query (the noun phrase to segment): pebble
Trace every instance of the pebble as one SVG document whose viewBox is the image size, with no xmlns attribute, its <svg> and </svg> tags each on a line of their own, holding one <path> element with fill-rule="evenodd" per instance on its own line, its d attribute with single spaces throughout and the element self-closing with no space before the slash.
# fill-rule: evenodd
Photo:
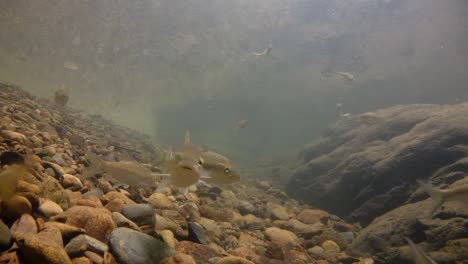
<svg viewBox="0 0 468 264">
<path fill-rule="evenodd" d="M 193 258 L 189 255 L 178 253 L 178 254 L 166 258 L 162 260 L 159 264 L 197 264 Z"/>
<path fill-rule="evenodd" d="M 154 208 L 163 209 L 169 209 L 172 207 L 172 203 L 164 194 L 160 193 L 153 193 L 148 199 L 148 203 L 152 205 Z"/>
<path fill-rule="evenodd" d="M 169 230 L 161 230 L 163 231 L 159 231 L 159 234 L 162 238 L 165 243 L 171 247 L 174 248 L 176 243 L 173 232 Z"/>
<path fill-rule="evenodd" d="M 277 243 L 282 245 L 286 245 L 288 244 L 292 245 L 296 245 L 300 242 L 299 241 L 298 237 L 293 233 L 287 230 L 283 230 L 279 228 L 275 227 L 270 227 L 265 230 L 265 235 L 269 240 Z"/>
<path fill-rule="evenodd" d="M 303 209 L 305 210 L 301 211 L 297 217 L 298 220 L 306 224 L 314 224 L 318 222 L 326 223 L 326 221 L 329 217 L 328 213 L 322 210 L 318 209 Z"/>
<path fill-rule="evenodd" d="M 323 242 L 322 247 L 326 253 L 333 255 L 334 255 L 340 252 L 340 248 L 338 244 L 331 240 L 327 240 Z"/>
<path fill-rule="evenodd" d="M 117 228 L 112 232 L 109 243 L 110 249 L 119 264 L 135 264 L 158 263 L 173 253 L 165 243 L 153 237 L 128 228 Z"/>
<path fill-rule="evenodd" d="M 59 218 L 63 215 L 66 219 L 65 223 L 71 225 L 81 228 L 85 230 L 87 234 L 103 242 L 107 242 L 109 238 L 111 233 L 116 227 L 112 218 L 111 214 L 108 210 L 101 208 L 96 208 L 85 206 L 76 206 L 69 209 L 62 214 L 55 216 Z"/>
<path fill-rule="evenodd" d="M 155 222 L 154 214 L 154 210 L 152 206 L 148 204 L 127 204 L 129 205 L 124 205 L 121 212 L 124 216 L 134 222 L 138 225 L 140 226 L 145 225 L 149 225 L 154 226 Z"/>
<path fill-rule="evenodd" d="M 33 217 L 31 215 L 27 214 L 23 214 L 21 217 L 14 222 L 10 229 L 13 233 L 18 234 L 20 233 L 23 234 L 27 233 L 34 234 L 38 233 L 38 229 L 37 224 Z"/>
<path fill-rule="evenodd" d="M 37 263 L 60 264 L 72 264 L 71 260 L 64 249 L 60 246 L 56 244 L 55 240 L 48 240 L 33 234 L 22 234 L 17 236 L 17 240 L 19 247 L 20 252 L 21 252 L 24 259 L 25 263 Z"/>
<path fill-rule="evenodd" d="M 70 257 L 78 257 L 83 255 L 85 251 L 91 251 L 99 254 L 103 256 L 104 252 L 108 251 L 108 245 L 98 240 L 87 235 L 82 234 L 70 240 L 66 246 L 65 245 L 65 249 L 67 253 Z"/>
<path fill-rule="evenodd" d="M 63 209 L 56 203 L 48 199 L 40 198 L 40 204 L 38 209 L 41 214 L 48 218 L 49 218 L 58 214 L 63 213 Z"/>
<path fill-rule="evenodd" d="M 83 185 L 79 178 L 70 174 L 65 174 L 64 173 L 63 178 L 64 176 L 62 184 L 64 187 L 69 189 L 73 191 L 77 191 L 83 188 Z"/>
<path fill-rule="evenodd" d="M 2 211 L 2 218 L 7 222 L 11 221 L 12 222 L 24 214 L 31 214 L 32 210 L 32 206 L 28 199 L 23 196 L 16 195 L 6 201 L 2 201 L 3 206 Z"/>
<path fill-rule="evenodd" d="M 220 259 L 215 263 L 217 264 L 254 264 L 254 263 L 246 259 L 240 257 L 230 256 L 229 257 L 225 257 Z"/>
<path fill-rule="evenodd" d="M 117 227 L 125 227 L 130 228 L 137 231 L 141 231 L 137 224 L 134 223 L 134 222 L 127 218 L 125 216 L 118 212 L 113 212 L 112 214 L 112 218 L 114 221 Z"/>
<path fill-rule="evenodd" d="M 276 206 L 278 207 L 273 208 L 271 212 L 272 218 L 272 219 L 287 220 L 289 219 L 289 214 L 285 208 L 281 206 Z"/>
<path fill-rule="evenodd" d="M 11 244 L 12 240 L 12 234 L 10 230 L 6 224 L 2 221 L 0 219 L 0 251 L 3 251 L 9 248 Z"/>
<path fill-rule="evenodd" d="M 45 228 L 57 228 L 60 232 L 64 240 L 70 240 L 70 239 L 86 232 L 84 229 L 63 223 L 57 222 L 46 222 L 44 225 Z"/>
<path fill-rule="evenodd" d="M 208 244 L 209 242 L 209 240 L 203 227 L 199 224 L 194 222 L 190 222 L 188 225 L 188 229 L 189 233 L 188 236 L 188 240 L 197 243 L 204 244 Z"/>
</svg>

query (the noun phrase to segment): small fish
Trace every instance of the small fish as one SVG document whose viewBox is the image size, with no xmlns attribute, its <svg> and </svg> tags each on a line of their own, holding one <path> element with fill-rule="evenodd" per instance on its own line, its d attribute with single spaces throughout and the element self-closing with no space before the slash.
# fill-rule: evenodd
<svg viewBox="0 0 468 264">
<path fill-rule="evenodd" d="M 107 173 L 110 177 L 115 179 L 122 183 L 139 188 L 140 187 L 151 187 L 156 185 L 156 175 L 152 173 L 150 169 L 138 163 L 130 161 L 118 161 L 120 162 L 105 161 L 98 156 L 94 153 L 90 152 L 86 154 L 87 158 L 91 165 L 91 166 L 86 168 L 82 173 L 81 178 L 84 179 L 99 173 Z"/>
<path fill-rule="evenodd" d="M 168 173 L 164 176 L 168 176 L 167 179 L 162 182 L 158 188 L 160 190 L 170 184 L 174 185 L 180 188 L 186 188 L 197 183 L 201 179 L 209 179 L 207 172 L 202 168 L 203 160 L 201 156 L 202 148 L 191 143 L 190 138 L 190 134 L 188 130 L 186 130 L 184 142 L 182 146 L 178 152 L 172 153 L 171 150 L 167 159 L 166 158 L 164 171 Z"/>
<path fill-rule="evenodd" d="M 5 166 L 6 168 L 0 174 L 0 200 L 4 201 L 9 199 L 15 195 L 16 189 L 17 184 L 19 179 L 23 175 L 27 173 L 27 169 L 23 165 L 17 164 L 13 164 L 11 165 Z"/>
<path fill-rule="evenodd" d="M 203 162 L 202 166 L 207 172 L 210 177 L 202 180 L 207 183 L 220 184 L 229 184 L 234 183 L 240 181 L 240 176 L 238 172 L 234 167 L 230 160 L 220 154 L 210 151 L 206 151 L 201 153 L 201 158 L 202 156 Z"/>
<path fill-rule="evenodd" d="M 336 107 L 338 117 L 342 118 L 346 118 L 350 116 L 350 113 L 343 113 L 342 104 L 338 103 L 337 102 Z"/>
<path fill-rule="evenodd" d="M 355 80 L 355 79 L 354 75 L 349 72 L 337 72 L 337 75 L 338 73 L 341 77 L 350 82 L 354 82 Z"/>
<path fill-rule="evenodd" d="M 413 260 L 415 264 L 437 264 L 434 260 L 429 257 L 424 251 L 411 240 L 409 238 L 405 237 L 405 239 L 408 243 L 410 247 Z"/>
<path fill-rule="evenodd" d="M 238 121 L 237 120 L 236 128 L 239 129 L 245 128 L 249 125 L 248 124 L 249 121 L 245 119 L 243 119 Z"/>
<path fill-rule="evenodd" d="M 418 182 L 423 188 L 431 197 L 432 202 L 429 214 L 431 215 L 443 204 L 448 201 L 468 201 L 468 184 L 467 184 L 449 189 L 444 189 L 434 188 L 431 184 L 418 181 Z"/>
<path fill-rule="evenodd" d="M 270 43 L 268 47 L 263 50 L 262 52 L 258 53 L 257 52 L 253 52 L 253 56 L 254 55 L 258 58 L 262 57 L 267 56 L 269 55 L 272 49 L 272 44 Z"/>
<path fill-rule="evenodd" d="M 54 100 L 56 105 L 60 107 L 64 107 L 67 103 L 69 99 L 69 96 L 67 92 L 65 91 L 64 86 L 63 84 L 61 87 L 61 88 L 56 91 L 54 95 Z"/>
</svg>

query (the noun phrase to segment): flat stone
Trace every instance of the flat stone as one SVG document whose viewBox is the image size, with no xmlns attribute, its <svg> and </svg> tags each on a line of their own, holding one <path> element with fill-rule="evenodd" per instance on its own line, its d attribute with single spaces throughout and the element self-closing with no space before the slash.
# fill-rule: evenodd
<svg viewBox="0 0 468 264">
<path fill-rule="evenodd" d="M 154 226 L 154 209 L 151 205 L 147 204 L 129 204 L 124 206 L 123 207 L 121 213 L 126 217 L 140 226 L 145 225 L 150 225 Z"/>
<path fill-rule="evenodd" d="M 117 228 L 112 232 L 109 243 L 111 252 L 116 259 L 121 264 L 135 264 L 158 263 L 163 259 L 173 254 L 169 247 L 163 242 L 153 237 L 128 228 Z"/>
<path fill-rule="evenodd" d="M 76 237 L 70 240 L 70 241 L 65 247 L 65 249 L 67 253 L 70 257 L 78 257 L 83 255 L 85 251 L 90 251 L 103 255 L 105 251 L 108 251 L 108 246 L 104 243 L 98 240 L 87 235 L 80 235 Z"/>
</svg>

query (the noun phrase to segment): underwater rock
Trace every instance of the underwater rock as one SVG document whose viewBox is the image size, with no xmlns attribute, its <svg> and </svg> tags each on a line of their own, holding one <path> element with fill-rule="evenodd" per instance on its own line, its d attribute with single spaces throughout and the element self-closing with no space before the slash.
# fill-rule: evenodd
<svg viewBox="0 0 468 264">
<path fill-rule="evenodd" d="M 112 218 L 114 221 L 117 227 L 125 227 L 130 228 L 137 231 L 141 231 L 137 224 L 134 223 L 134 222 L 127 218 L 125 216 L 118 212 L 112 212 Z"/>
<path fill-rule="evenodd" d="M 22 215 L 25 214 L 31 214 L 32 210 L 32 206 L 28 199 L 23 196 L 16 195 L 9 199 L 10 200 L 2 201 L 1 203 L 2 219 L 7 223 L 12 223 Z"/>
<path fill-rule="evenodd" d="M 85 234 L 86 230 L 70 225 L 58 222 L 47 222 L 44 224 L 45 228 L 57 228 L 60 232 L 64 240 L 68 241 L 72 238 L 81 234 Z"/>
<path fill-rule="evenodd" d="M 188 241 L 182 241 L 177 244 L 175 249 L 179 252 L 192 256 L 196 263 L 210 263 L 209 260 L 214 257 L 218 257 L 222 256 L 222 254 L 213 248 L 207 245 L 204 245 L 195 243 Z"/>
<path fill-rule="evenodd" d="M 56 203 L 48 199 L 46 199 L 40 198 L 40 204 L 38 210 L 43 215 L 48 218 L 54 216 L 58 214 L 63 213 L 63 209 Z"/>
<path fill-rule="evenodd" d="M 371 123 L 365 122 L 358 116 L 351 116 L 347 119 L 343 119 L 330 126 L 322 137 L 306 145 L 299 154 L 300 165 L 296 166 L 288 183 L 287 190 L 291 197 L 300 199 L 342 216 L 347 216 L 350 221 L 357 221 L 368 225 L 374 218 L 403 204 L 417 188 L 416 179 L 426 179 L 431 178 L 450 183 L 455 179 L 445 177 L 455 172 L 466 174 L 468 170 L 467 166 L 451 166 L 468 155 L 468 123 L 466 119 L 468 112 L 468 103 L 452 105 L 431 105 L 427 104 L 401 105 L 379 110 L 374 113 L 378 121 Z"/>
<path fill-rule="evenodd" d="M 80 235 L 76 237 L 72 239 L 71 239 L 65 247 L 65 249 L 67 253 L 70 257 L 77 257 L 81 256 L 87 251 L 91 251 L 99 254 L 103 256 L 104 252 L 108 251 L 108 246 L 104 243 L 98 240 L 86 235 Z"/>
<path fill-rule="evenodd" d="M 56 239 L 57 234 L 54 236 L 44 236 L 40 237 L 38 233 L 37 235 L 31 234 L 22 234 L 17 236 L 17 241 L 19 246 L 19 250 L 21 258 L 27 263 L 69 264 L 73 263 L 72 262 L 64 249 L 62 245 L 57 244 Z M 58 238 L 62 239 L 60 235 Z"/>
<path fill-rule="evenodd" d="M 31 215 L 27 214 L 23 214 L 20 218 L 15 221 L 11 227 L 11 231 L 16 234 L 26 234 L 24 233 L 36 234 L 38 233 L 38 229 L 36 221 L 34 219 Z"/>
<path fill-rule="evenodd" d="M 299 242 L 299 238 L 293 233 L 287 230 L 285 230 L 275 227 L 268 227 L 265 231 L 265 236 L 270 240 L 282 245 L 297 245 Z"/>
<path fill-rule="evenodd" d="M 153 193 L 148 199 L 148 203 L 152 205 L 154 208 L 163 209 L 168 209 L 172 207 L 172 203 L 171 202 L 167 197 L 166 195 L 159 193 Z"/>
<path fill-rule="evenodd" d="M 196 264 L 195 260 L 189 255 L 178 253 L 178 254 L 166 258 L 162 260 L 159 264 Z"/>
<path fill-rule="evenodd" d="M 127 218 L 134 222 L 138 225 L 140 226 L 145 225 L 149 225 L 154 226 L 155 222 L 154 211 L 153 207 L 149 204 L 131 204 L 123 206 L 121 213 Z"/>
<path fill-rule="evenodd" d="M 404 237 L 408 237 L 417 244 L 422 243 L 427 245 L 430 250 L 426 251 L 437 263 L 442 264 L 455 263 L 464 259 L 464 256 L 468 256 L 468 247 L 461 250 L 457 240 L 468 237 L 468 220 L 465 215 L 468 215 L 468 208 L 455 202 L 446 203 L 444 206 L 444 211 L 452 211 L 457 213 L 441 218 L 442 214 L 435 214 L 432 219 L 428 214 L 431 210 L 432 202 L 430 198 L 426 200 L 406 205 L 397 208 L 377 218 L 369 225 L 359 232 L 357 236 L 349 246 L 349 252 L 365 252 L 374 255 L 385 263 L 405 263 L 404 255 L 401 247 L 407 245 Z M 452 252 L 448 255 L 441 252 Z"/>
<path fill-rule="evenodd" d="M 117 228 L 112 232 L 109 243 L 111 252 L 118 262 L 122 264 L 135 264 L 156 263 L 160 263 L 161 260 L 173 254 L 169 247 L 163 242 L 146 234 L 127 228 Z"/>
<path fill-rule="evenodd" d="M 192 222 L 191 221 L 188 225 L 188 240 L 189 240 L 196 243 L 204 244 L 208 244 L 209 242 L 208 236 L 207 238 L 204 228 L 200 225 L 200 224 Z"/>
<path fill-rule="evenodd" d="M 63 216 L 65 219 L 65 223 L 86 230 L 87 234 L 103 242 L 107 242 L 109 238 L 111 233 L 116 227 L 113 221 L 111 213 L 107 210 L 102 208 L 96 208 L 85 206 L 76 206 L 69 209 L 63 213 L 53 217 L 59 219 Z"/>
</svg>

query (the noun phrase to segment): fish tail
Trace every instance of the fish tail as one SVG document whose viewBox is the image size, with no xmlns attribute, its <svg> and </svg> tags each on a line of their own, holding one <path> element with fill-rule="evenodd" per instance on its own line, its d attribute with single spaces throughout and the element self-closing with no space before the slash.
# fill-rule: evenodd
<svg viewBox="0 0 468 264">
<path fill-rule="evenodd" d="M 103 171 L 103 163 L 102 161 L 97 154 L 89 152 L 86 155 L 87 159 L 90 164 L 90 166 L 85 168 L 82 173 L 80 178 L 83 179 L 94 176 L 95 174 L 102 173 Z"/>
<path fill-rule="evenodd" d="M 418 181 L 425 191 L 425 192 L 431 196 L 431 201 L 432 201 L 429 213 L 431 217 L 433 213 L 445 202 L 445 198 L 444 191 L 438 188 L 433 187 L 430 183 L 424 183 L 420 181 Z"/>
</svg>

